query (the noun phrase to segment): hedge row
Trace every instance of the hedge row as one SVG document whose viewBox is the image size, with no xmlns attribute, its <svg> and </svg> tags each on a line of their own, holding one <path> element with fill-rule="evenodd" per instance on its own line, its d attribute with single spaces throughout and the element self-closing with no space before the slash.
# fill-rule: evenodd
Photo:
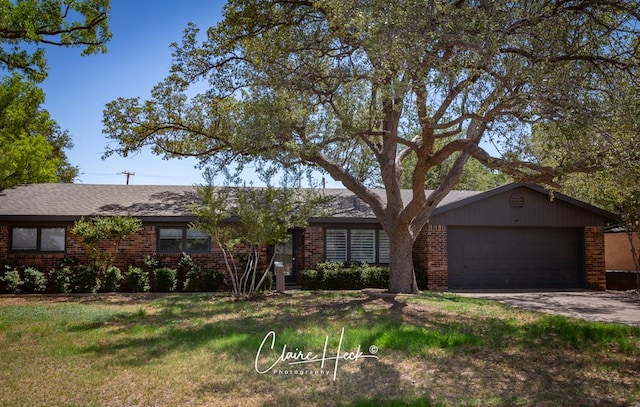
<svg viewBox="0 0 640 407">
<path fill-rule="evenodd" d="M 365 263 L 352 263 L 327 262 L 317 264 L 315 268 L 301 271 L 301 285 L 302 289 L 311 290 L 353 290 L 365 288 L 388 288 L 389 280 L 389 271 L 388 267 L 378 266 L 371 266 Z M 419 290 L 423 290 L 427 289 L 426 273 L 422 270 L 417 269 L 415 273 Z"/>
<path fill-rule="evenodd" d="M 301 271 L 301 285 L 302 289 L 313 290 L 323 289 L 324 290 L 343 290 L 367 288 L 387 288 L 389 279 L 389 271 L 387 267 L 377 266 L 371 266 L 367 264 L 326 262 L 317 264 L 315 268 Z"/>
<path fill-rule="evenodd" d="M 41 293 L 45 292 L 56 293 L 88 293 L 121 291 L 138 292 L 153 291 L 157 292 L 184 291 L 221 291 L 224 287 L 224 273 L 216 270 L 203 269 L 192 260 L 190 256 L 183 254 L 180 259 L 176 269 L 167 267 L 151 257 L 146 257 L 143 267 L 130 266 L 123 272 L 118 267 L 110 266 L 104 271 L 88 266 L 80 264 L 73 258 L 65 259 L 59 267 L 52 269 L 45 273 L 33 267 L 17 267 L 5 266 L 3 272 L 0 276 L 0 291 L 10 293 Z"/>
</svg>

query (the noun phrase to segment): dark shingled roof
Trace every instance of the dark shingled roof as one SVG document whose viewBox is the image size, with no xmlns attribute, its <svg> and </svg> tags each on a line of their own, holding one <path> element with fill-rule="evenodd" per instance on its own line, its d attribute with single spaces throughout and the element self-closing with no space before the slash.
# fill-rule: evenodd
<svg viewBox="0 0 640 407">
<path fill-rule="evenodd" d="M 47 217 L 65 219 L 99 215 L 105 216 L 126 215 L 144 218 L 182 218 L 192 216 L 187 207 L 188 203 L 198 200 L 195 186 L 133 185 L 101 185 L 51 183 L 23 185 L 0 191 L 0 218 L 18 217 L 22 218 L 35 217 Z M 376 218 L 369 207 L 350 191 L 345 189 L 322 189 L 323 193 L 335 197 L 331 217 L 355 219 Z M 453 191 L 440 203 L 439 207 L 458 202 L 482 193 L 478 191 Z M 412 191 L 403 189 L 402 193 L 404 202 L 410 202 Z M 384 189 L 378 189 L 374 191 L 384 199 Z"/>
</svg>

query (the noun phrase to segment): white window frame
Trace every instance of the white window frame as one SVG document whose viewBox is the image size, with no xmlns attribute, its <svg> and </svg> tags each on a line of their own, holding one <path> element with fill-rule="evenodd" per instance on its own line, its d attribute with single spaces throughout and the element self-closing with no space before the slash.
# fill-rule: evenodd
<svg viewBox="0 0 640 407">
<path fill-rule="evenodd" d="M 372 228 L 333 228 L 329 227 L 325 229 L 325 261 L 336 262 L 362 262 L 372 264 L 389 264 L 389 259 L 390 250 L 389 240 L 383 230 Z M 341 240 L 339 242 L 335 240 L 338 236 Z"/>
<path fill-rule="evenodd" d="M 325 229 L 325 258 L 329 261 L 339 262 L 348 260 L 348 229 Z M 338 238 L 342 241 L 335 241 L 332 239 L 330 242 L 330 238 Z"/>
</svg>

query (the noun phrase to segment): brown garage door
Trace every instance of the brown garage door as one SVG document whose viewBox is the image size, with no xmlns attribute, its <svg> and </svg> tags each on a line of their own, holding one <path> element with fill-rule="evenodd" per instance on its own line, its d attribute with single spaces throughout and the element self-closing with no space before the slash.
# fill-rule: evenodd
<svg viewBox="0 0 640 407">
<path fill-rule="evenodd" d="M 582 237 L 579 229 L 567 228 L 494 228 L 472 227 L 448 227 L 449 289 L 480 288 L 574 288 L 582 287 L 581 246 Z"/>
</svg>

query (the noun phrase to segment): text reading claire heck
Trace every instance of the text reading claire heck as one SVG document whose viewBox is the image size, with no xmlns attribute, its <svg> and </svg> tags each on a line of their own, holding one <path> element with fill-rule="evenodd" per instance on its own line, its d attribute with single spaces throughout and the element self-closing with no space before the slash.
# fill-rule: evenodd
<svg viewBox="0 0 640 407">
<path fill-rule="evenodd" d="M 276 333 L 273 331 L 268 332 L 263 339 L 256 354 L 254 365 L 255 371 L 259 374 L 264 374 L 269 372 L 294 375 L 317 374 L 329 375 L 330 371 L 325 369 L 325 366 L 328 361 L 334 361 L 333 372 L 333 380 L 336 381 L 339 363 L 343 361 L 348 362 L 358 361 L 362 359 L 378 359 L 377 353 L 378 349 L 375 345 L 369 346 L 369 353 L 362 352 L 359 344 L 355 350 L 349 351 L 345 351 L 342 347 L 345 331 L 342 327 L 339 341 L 335 353 L 331 353 L 328 347 L 329 341 L 329 335 L 326 336 L 322 352 L 305 351 L 296 347 L 292 350 L 284 343 L 280 353 L 270 352 L 276 348 Z M 287 366 L 283 371 L 282 364 Z M 266 345 L 270 340 L 270 346 Z M 315 368 L 312 364 L 316 364 Z"/>
</svg>

